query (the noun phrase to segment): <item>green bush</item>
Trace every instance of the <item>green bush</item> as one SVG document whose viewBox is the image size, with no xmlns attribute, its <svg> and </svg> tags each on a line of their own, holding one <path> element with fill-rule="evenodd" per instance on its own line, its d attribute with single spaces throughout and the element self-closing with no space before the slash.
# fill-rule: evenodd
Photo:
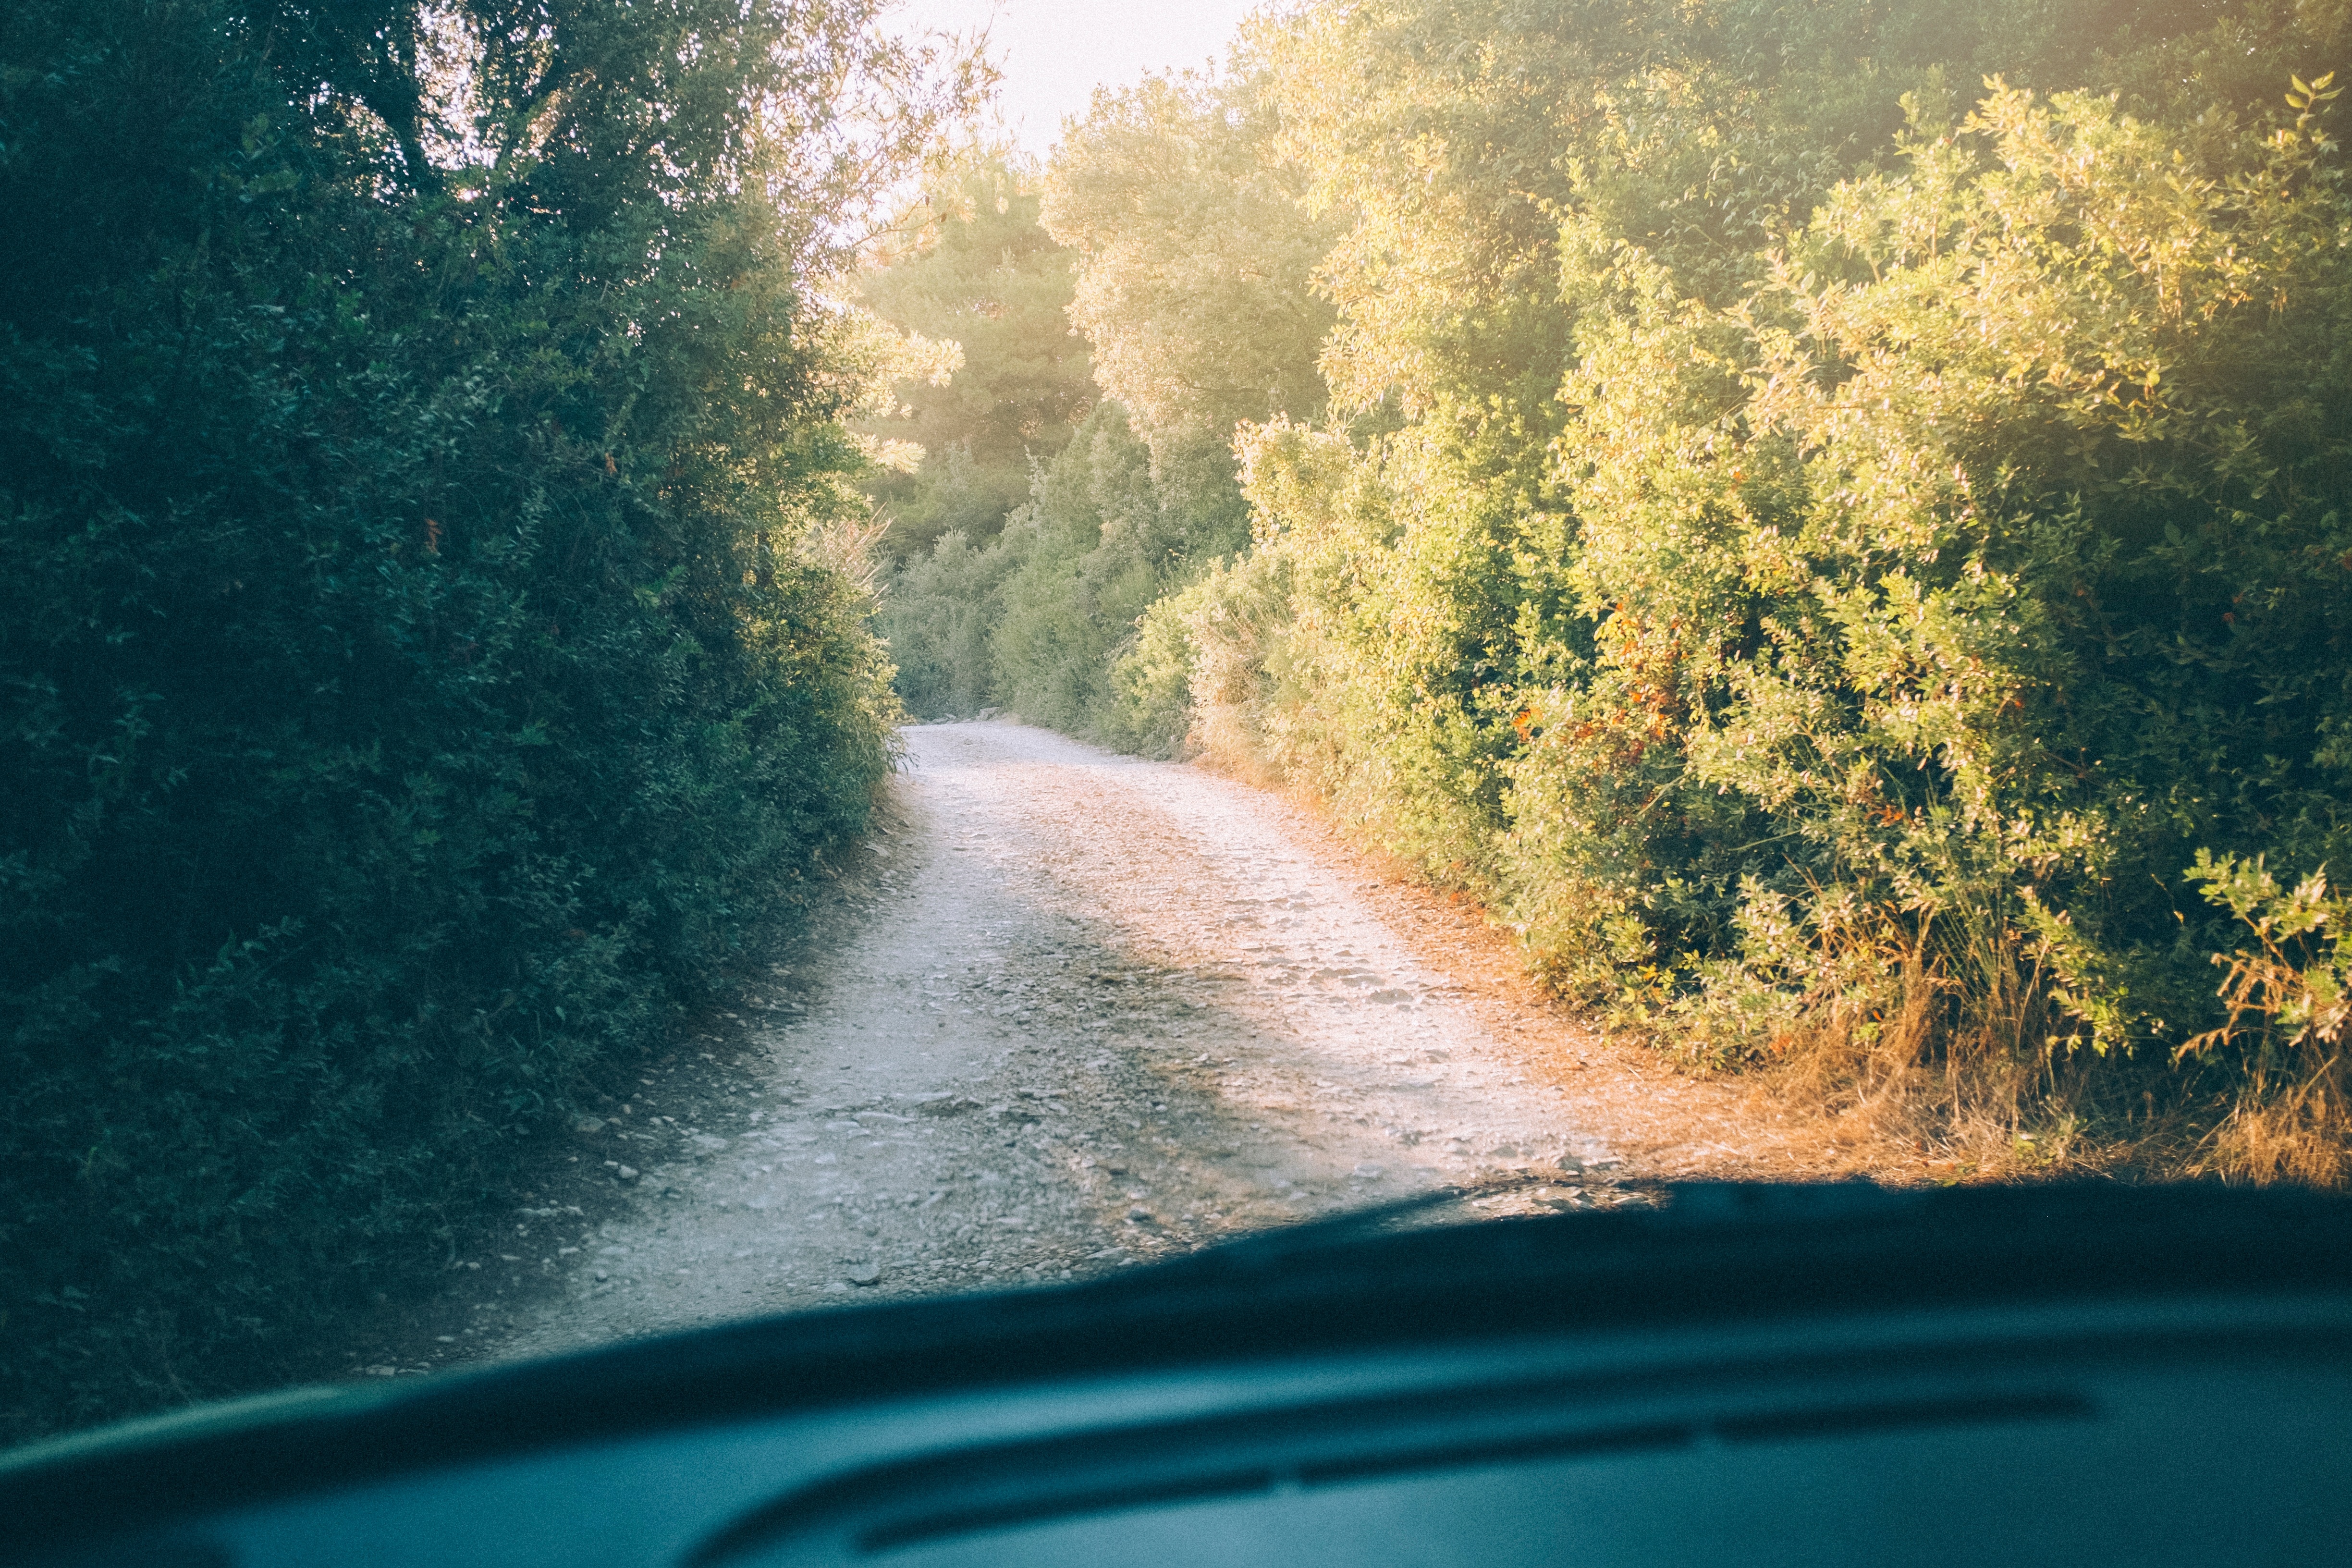
<svg viewBox="0 0 2352 1568">
<path fill-rule="evenodd" d="M 2347 858 L 2352 677 L 2346 647 L 2352 280 L 2332 78 L 2348 43 L 2341 5 L 1548 8 L 1370 0 L 1310 8 L 1269 43 L 1286 153 L 1307 171 L 1311 201 L 1359 216 L 1318 274 L 1341 311 L 1323 360 L 1345 413 L 1396 418 L 1383 434 L 1264 426 L 1244 440 L 1260 560 L 1182 610 L 1197 671 L 1218 661 L 1233 744 L 1326 795 L 1343 820 L 1504 910 L 1558 984 L 1706 1062 L 1767 1059 L 1809 1044 L 1925 1063 L 2003 1083 L 2066 1068 L 2088 1100 L 2329 1103 L 2308 1159 L 2204 1149 L 2212 1168 L 2342 1179 L 2343 1096 L 2315 1077 L 2295 1087 L 2231 1019 L 2295 986 L 2246 987 L 2252 925 L 2196 889 L 2203 854 L 2305 880 Z M 1245 612 L 1244 584 L 1280 580 L 1284 613 Z M 1249 635 L 1220 641 L 1203 616 L 1220 602 Z"/>
<path fill-rule="evenodd" d="M 856 455 L 835 419 L 857 376 L 797 280 L 818 237 L 791 202 L 830 100 L 867 49 L 862 10 L 694 5 L 532 11 L 377 4 L 296 12 L 217 0 L 27 0 L 0 21 L 0 797 L 1 1307 L 12 1350 L 0 1374 L 0 1420 L 14 1436 L 271 1378 L 319 1322 L 430 1254 L 518 1145 L 704 991 L 773 919 L 811 848 L 856 832 L 888 760 L 893 704 L 859 589 L 800 557 L 802 536 L 846 505 Z M 472 50 L 472 104 L 435 109 L 451 48 Z M 801 104 L 802 142 L 772 142 L 747 101 Z"/>
<path fill-rule="evenodd" d="M 1186 518 L 1160 500 L 1149 454 L 1118 405 L 1105 402 L 1080 426 L 1071 441 L 1040 473 L 1031 502 L 1007 521 L 1003 547 L 1018 564 L 1003 584 L 1001 612 L 989 639 L 994 687 L 1006 705 L 1033 721 L 1129 749 L 1165 750 L 1178 735 L 1129 733 L 1112 683 L 1113 661 L 1133 639 L 1137 621 L 1185 565 Z M 1162 717 L 1181 731 L 1181 708 Z"/>
<path fill-rule="evenodd" d="M 897 668 L 897 691 L 909 712 L 924 718 L 970 717 L 992 700 L 989 637 L 1001 614 L 1003 578 L 1015 567 L 1014 558 L 994 540 L 977 547 L 965 532 L 951 531 L 891 578 L 875 619 Z"/>
<path fill-rule="evenodd" d="M 1125 751 L 1168 757 L 1182 746 L 1189 693 L 1181 673 L 1140 681 L 1122 661 L 1137 647 L 1145 612 L 1160 597 L 1241 544 L 1239 505 L 1194 507 L 1195 489 L 1173 496 L 1117 403 L 1099 403 L 1054 458 L 1034 470 L 1031 500 L 1008 516 L 998 537 L 979 548 L 954 531 L 892 578 L 877 620 L 898 668 L 898 690 L 912 711 L 927 717 L 970 714 L 984 704 L 1002 705 L 1030 721 Z"/>
</svg>

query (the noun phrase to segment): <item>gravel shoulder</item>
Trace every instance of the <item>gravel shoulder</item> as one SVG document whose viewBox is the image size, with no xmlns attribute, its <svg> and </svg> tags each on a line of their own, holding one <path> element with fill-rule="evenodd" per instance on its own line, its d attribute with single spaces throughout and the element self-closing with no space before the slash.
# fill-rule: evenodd
<svg viewBox="0 0 2352 1568">
<path fill-rule="evenodd" d="M 354 1354 L 353 1371 L 382 1374 L 560 1352 L 717 1321 L 884 1297 L 952 1293 L 1097 1274 L 1246 1232 L 1449 1187 L 1491 1214 L 1640 1202 L 1640 1179 L 1659 1174 L 1793 1174 L 1816 1163 L 1795 1144 L 1756 1136 L 1757 1111 L 1732 1089 L 1675 1078 L 1638 1047 L 1612 1047 L 1544 1001 L 1485 921 L 1349 849 L 1296 803 L 1195 767 L 1119 757 L 1014 721 L 909 727 L 906 762 L 866 846 L 824 887 L 807 936 L 740 999 L 641 1074 L 632 1097 L 583 1121 L 511 1224 L 451 1259 L 448 1300 Z"/>
</svg>

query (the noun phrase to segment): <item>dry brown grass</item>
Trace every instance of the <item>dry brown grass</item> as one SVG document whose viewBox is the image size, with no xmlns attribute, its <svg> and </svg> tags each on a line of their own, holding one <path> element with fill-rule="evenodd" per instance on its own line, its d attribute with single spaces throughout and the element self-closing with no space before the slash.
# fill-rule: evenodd
<svg viewBox="0 0 2352 1568">
<path fill-rule="evenodd" d="M 1978 1173 L 2007 1175 L 2095 1173 L 2142 1180 L 2207 1178 L 2255 1184 L 2294 1184 L 2337 1190 L 2352 1184 L 2352 1123 L 2343 1053 L 2334 1043 L 2310 1033 L 2276 1052 L 2269 1068 L 2235 1071 L 2147 1055 L 2128 1060 L 2100 1059 L 2073 1042 L 2037 973 L 2015 952 L 1974 952 L 1965 985 L 1908 953 L 1901 957 L 1878 1030 L 1865 1033 L 1834 1008 L 1822 1009 L 1787 1061 L 1763 1075 L 1776 1092 L 1834 1122 L 1866 1127 L 1882 1141 L 1931 1147 Z"/>
<path fill-rule="evenodd" d="M 2347 1104 L 2347 1068 L 2341 1044 L 2317 1039 L 2300 1040 L 2283 1069 L 2262 1075 L 2234 1096 L 2226 1113 L 2197 1143 L 2184 1164 L 2190 1173 L 2258 1184 L 2294 1183 L 2335 1190 L 2352 1186 L 2352 1104 Z"/>
<path fill-rule="evenodd" d="M 2352 1126 L 2343 1052 L 2306 1052 L 2268 1085 L 2236 1082 L 2158 1059 L 2115 1061 L 2065 1044 L 2039 975 L 2011 954 L 1960 950 L 1971 971 L 1967 987 L 1916 952 L 1897 960 L 1894 983 L 1869 1005 L 1816 1009 L 1772 1061 L 1726 1071 L 1675 1059 L 1672 1040 L 1605 1031 L 1535 981 L 1516 937 L 1474 900 L 1424 885 L 1407 866 L 1344 840 L 1308 796 L 1288 794 L 1300 829 L 1363 871 L 1367 896 L 1429 965 L 1460 986 L 1525 1070 L 1560 1086 L 1580 1128 L 1619 1150 L 1629 1175 L 1657 1178 L 1802 1179 L 1860 1177 L 1900 1184 L 2100 1177 L 2127 1181 L 2202 1179 L 2341 1188 L 2352 1184 Z M 1228 754 L 1211 764 L 1248 777 Z"/>
</svg>

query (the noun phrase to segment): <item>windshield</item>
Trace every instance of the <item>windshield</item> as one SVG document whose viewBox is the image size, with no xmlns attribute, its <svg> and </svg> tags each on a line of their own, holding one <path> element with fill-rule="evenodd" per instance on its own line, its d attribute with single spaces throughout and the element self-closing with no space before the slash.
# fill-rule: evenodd
<svg viewBox="0 0 2352 1568">
<path fill-rule="evenodd" d="M 2352 910 L 2333 878 L 2352 860 L 2345 249 L 2335 10 L 1897 0 L 1536 6 L 1447 0 L 1093 7 L 862 0 L 373 0 L 353 9 L 99 0 L 11 7 L 0 31 L 0 1437 L 14 1440 L 302 1382 L 409 1377 L 777 1313 L 1082 1280 L 1336 1215 L 1454 1224 L 1647 1205 L 1673 1179 L 2352 1179 Z"/>
</svg>

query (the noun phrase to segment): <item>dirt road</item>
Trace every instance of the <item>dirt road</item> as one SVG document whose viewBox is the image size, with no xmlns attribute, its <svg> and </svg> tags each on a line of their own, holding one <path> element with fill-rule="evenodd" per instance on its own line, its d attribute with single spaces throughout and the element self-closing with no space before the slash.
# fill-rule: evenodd
<svg viewBox="0 0 2352 1568">
<path fill-rule="evenodd" d="M 1015 722 L 971 722 L 909 729 L 908 766 L 848 897 L 740 1020 L 754 1047 L 719 1079 L 693 1059 L 646 1073 L 638 1096 L 583 1138 L 588 1166 L 625 1179 L 631 1200 L 600 1223 L 562 1205 L 522 1211 L 510 1253 L 474 1261 L 545 1277 L 533 1304 L 509 1297 L 466 1350 L 499 1356 L 543 1353 L 713 1321 L 875 1296 L 941 1292 L 1106 1270 L 1218 1238 L 1471 1179 L 1529 1174 L 1495 1205 L 1570 1206 L 1604 1197 L 1609 1152 L 1580 1134 L 1558 1089 L 1530 1081 L 1473 1005 L 1373 910 L 1360 868 L 1316 850 L 1297 814 L 1272 796 L 1191 767 L 1119 758 Z"/>
</svg>

